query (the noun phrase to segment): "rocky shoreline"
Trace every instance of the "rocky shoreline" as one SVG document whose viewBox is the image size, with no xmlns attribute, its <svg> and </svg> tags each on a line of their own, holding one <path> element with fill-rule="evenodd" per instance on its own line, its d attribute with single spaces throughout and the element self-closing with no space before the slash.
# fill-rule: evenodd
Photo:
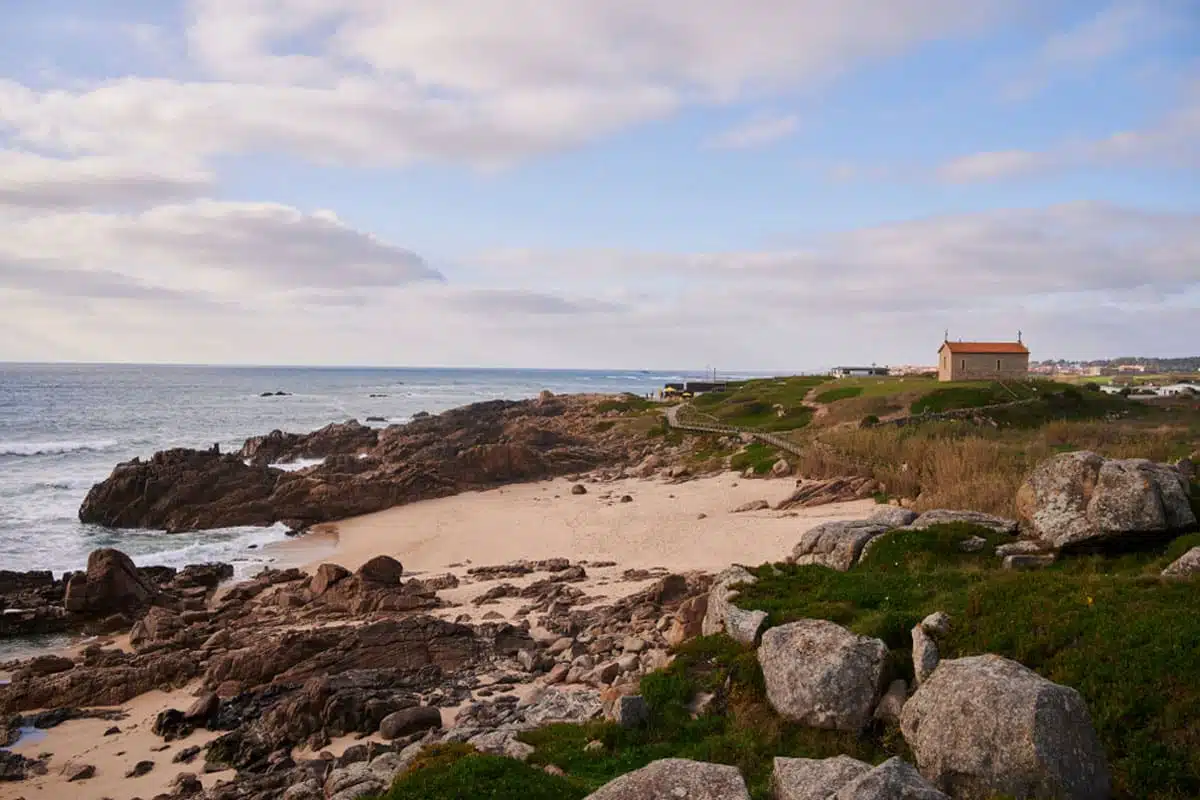
<svg viewBox="0 0 1200 800">
<path fill-rule="evenodd" d="M 895 757 L 875 766 L 849 757 L 774 760 L 771 791 L 776 798 L 1108 797 L 1111 771 L 1081 695 L 997 654 L 941 659 L 938 647 L 957 620 L 932 612 L 912 629 L 911 683 L 895 676 L 895 654 L 884 642 L 820 618 L 770 625 L 768 612 L 738 607 L 739 591 L 758 580 L 745 566 L 716 570 L 633 569 L 570 555 L 500 563 L 446 565 L 448 572 L 412 574 L 393 556 L 377 555 L 350 569 L 330 561 L 309 570 L 269 568 L 238 584 L 228 564 L 140 568 L 117 549 L 92 552 L 86 570 L 56 578 L 48 572 L 0 573 L 0 638 L 73 631 L 103 637 L 74 654 L 48 654 L 0 666 L 12 679 L 0 688 L 0 748 L 16 745 L 24 731 L 94 723 L 124 749 L 119 776 L 111 762 L 45 752 L 0 750 L 0 781 L 58 780 L 145 793 L 157 800 L 353 800 L 380 795 L 432 745 L 465 744 L 474 751 L 525 761 L 535 750 L 520 735 L 549 724 L 606 720 L 626 729 L 647 725 L 650 714 L 641 679 L 672 664 L 679 646 L 697 637 L 724 635 L 752 651 L 774 714 L 794 725 L 860 735 L 871 726 L 893 725 L 912 753 L 913 765 Z M 284 521 L 296 528 L 479 487 L 585 472 L 572 497 L 621 506 L 609 491 L 592 498 L 587 485 L 639 477 L 673 484 L 688 477 L 665 445 L 596 424 L 596 398 L 543 396 L 536 401 L 484 403 L 382 431 L 347 422 L 306 435 L 275 433 L 249 440 L 238 454 L 174 450 L 120 466 L 87 496 L 80 517 L 118 527 L 153 525 L 176 531 Z M 958 540 L 958 551 L 996 559 L 1012 571 L 1043 567 L 1082 551 L 1162 540 L 1197 525 L 1188 498 L 1191 462 L 1170 466 L 1073 452 L 1050 459 L 1031 475 L 1018 498 L 1021 520 L 940 508 L 919 513 L 893 506 L 797 532 L 788 563 L 846 572 L 890 534 L 963 526 L 980 534 Z M 666 758 L 617 778 L 590 796 L 618 800 L 652 797 L 749 798 L 736 767 Z M 740 519 L 757 510 L 787 519 L 813 497 L 859 496 L 865 484 L 850 479 L 797 490 L 781 503 L 729 510 Z M 724 713 L 727 687 L 689 699 L 687 714 Z M 1200 570 L 1200 547 L 1163 570 L 1163 580 L 1182 580 Z M 160 701 L 144 719 L 131 716 L 130 702 L 153 695 Z M 290 473 L 269 465 L 322 457 L 325 463 Z"/>
</svg>

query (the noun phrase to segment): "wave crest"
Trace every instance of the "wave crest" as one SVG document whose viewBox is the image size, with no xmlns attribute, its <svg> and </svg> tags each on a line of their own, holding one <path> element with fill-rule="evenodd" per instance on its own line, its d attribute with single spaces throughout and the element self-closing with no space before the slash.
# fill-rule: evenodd
<svg viewBox="0 0 1200 800">
<path fill-rule="evenodd" d="M 75 452 L 97 452 L 107 450 L 118 445 L 117 440 L 93 440 L 87 441 L 27 442 L 0 442 L 0 456 L 12 456 L 25 457 L 68 454 Z"/>
</svg>

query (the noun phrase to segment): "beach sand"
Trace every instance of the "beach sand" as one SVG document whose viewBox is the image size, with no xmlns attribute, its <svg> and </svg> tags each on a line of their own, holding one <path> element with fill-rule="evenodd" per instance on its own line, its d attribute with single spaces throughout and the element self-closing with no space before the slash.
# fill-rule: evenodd
<svg viewBox="0 0 1200 800">
<path fill-rule="evenodd" d="M 205 744 L 220 733 L 198 730 L 186 739 L 169 743 L 166 750 L 157 753 L 152 749 L 163 747 L 164 741 L 151 731 L 157 713 L 169 708 L 187 708 L 194 700 L 193 687 L 171 692 L 154 691 L 140 696 L 120 707 L 128 715 L 126 719 L 115 722 L 103 720 L 77 720 L 65 723 L 19 743 L 10 749 L 31 758 L 43 753 L 52 753 L 48 774 L 16 783 L 0 784 L 0 798 L 91 800 L 107 797 L 120 800 L 136 797 L 149 798 L 168 791 L 169 784 L 181 772 L 200 773 L 203 765 L 202 753 L 191 765 L 171 763 L 175 753 L 189 746 Z M 96 776 L 85 781 L 68 782 L 69 775 L 81 765 L 95 765 Z M 154 770 L 139 778 L 124 778 L 126 773 L 142 760 L 155 761 Z M 234 773 L 230 771 L 199 776 L 206 787 L 219 781 L 232 779 Z M 113 726 L 120 727 L 120 733 L 104 737 L 104 732 Z"/>
<path fill-rule="evenodd" d="M 701 570 L 718 571 L 734 563 L 753 565 L 786 559 L 804 531 L 824 521 L 864 518 L 876 508 L 871 499 L 787 512 L 765 511 L 733 513 L 732 509 L 757 499 L 777 503 L 794 491 L 793 480 L 746 480 L 733 472 L 676 483 L 645 478 L 585 484 L 588 494 L 572 495 L 570 482 L 562 479 L 511 486 L 411 504 L 325 526 L 307 536 L 270 546 L 281 562 L 299 563 L 311 570 L 328 560 L 353 569 L 377 554 L 393 555 L 413 574 L 446 572 L 452 564 L 494 565 L 514 560 L 565 557 L 574 561 L 616 561 L 621 569 L 662 567 L 674 571 Z M 619 502 L 627 494 L 633 501 Z"/>
</svg>

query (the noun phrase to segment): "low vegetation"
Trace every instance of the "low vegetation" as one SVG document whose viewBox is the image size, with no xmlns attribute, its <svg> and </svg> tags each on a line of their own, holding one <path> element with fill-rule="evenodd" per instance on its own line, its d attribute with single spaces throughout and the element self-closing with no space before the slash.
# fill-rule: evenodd
<svg viewBox="0 0 1200 800">
<path fill-rule="evenodd" d="M 844 574 L 818 566 L 766 565 L 757 569 L 758 583 L 743 588 L 739 605 L 768 611 L 770 626 L 806 618 L 828 618 L 864 635 L 881 638 L 891 648 L 891 675 L 912 680 L 910 629 L 927 614 L 941 610 L 951 614 L 954 629 L 941 646 L 944 659 L 991 652 L 1017 660 L 1050 679 L 1073 687 L 1083 695 L 1110 763 L 1116 797 L 1179 800 L 1200 796 L 1200 596 L 1192 582 L 1162 582 L 1160 569 L 1200 541 L 1198 533 L 1133 554 L 1074 557 L 1039 572 L 1004 571 L 991 548 L 1005 538 L 975 525 L 951 524 L 920 531 L 894 532 L 877 541 L 860 563 Z M 651 711 L 646 726 L 629 730 L 606 722 L 551 726 L 522 734 L 521 739 L 537 749 L 526 764 L 473 754 L 464 744 L 431 750 L 386 798 L 392 800 L 480 797 L 510 800 L 582 797 L 612 779 L 661 758 L 683 757 L 738 766 L 756 800 L 767 800 L 774 756 L 823 758 L 844 754 L 876 764 L 894 755 L 913 760 L 897 726 L 876 723 L 860 735 L 808 729 L 783 720 L 770 708 L 755 651 L 721 636 L 695 638 L 679 647 L 670 667 L 644 677 L 640 689 Z M 989 546 L 976 553 L 964 553 L 959 545 L 974 535 L 987 539 Z M 708 698 L 707 710 L 694 714 L 696 699 Z M 566 772 L 562 778 L 545 774 L 547 764 Z"/>
<path fill-rule="evenodd" d="M 405 776 L 399 780 L 385 796 L 385 800 L 427 800 L 469 798 L 483 800 L 571 800 L 584 797 L 587 793 L 578 783 L 545 772 L 514 759 L 477 753 L 466 744 L 435 746 L 426 750 Z"/>
<path fill-rule="evenodd" d="M 733 455 L 730 461 L 730 469 L 739 472 L 743 472 L 748 468 L 752 468 L 755 474 L 764 475 L 770 472 L 774 464 L 780 459 L 781 455 L 777 449 L 758 442 L 754 442 L 748 445 L 741 451 Z"/>
<path fill-rule="evenodd" d="M 1085 699 L 1113 771 L 1116 794 L 1123 797 L 1183 798 L 1200 796 L 1200 595 L 1192 584 L 1160 581 L 1158 574 L 1164 566 L 1200 541 L 1198 533 L 1145 552 L 1113 557 L 1073 557 L 1041 572 L 1005 572 L 989 547 L 977 554 L 961 553 L 957 544 L 975 534 L 996 541 L 994 533 L 956 524 L 921 532 L 896 532 L 877 542 L 860 565 L 844 574 L 813 566 L 760 567 L 758 583 L 744 590 L 741 605 L 768 611 L 770 625 L 813 616 L 834 620 L 860 633 L 882 638 L 893 652 L 896 673 L 911 678 L 909 629 L 927 614 L 939 610 L 948 612 L 956 624 L 943 649 L 943 658 L 995 652 L 1021 662 L 1049 679 L 1076 688 Z"/>
<path fill-rule="evenodd" d="M 863 392 L 863 387 L 859 386 L 846 386 L 822 391 L 815 396 L 815 402 L 825 404 L 830 404 L 841 400 L 853 398 L 860 396 Z"/>
<path fill-rule="evenodd" d="M 704 394 L 694 400 L 694 406 L 701 412 L 712 416 L 725 424 L 767 431 L 789 431 L 804 428 L 812 420 L 813 410 L 804 400 L 810 391 L 827 380 L 824 376 L 797 376 L 786 378 L 754 380 L 730 384 L 726 391 Z"/>
</svg>

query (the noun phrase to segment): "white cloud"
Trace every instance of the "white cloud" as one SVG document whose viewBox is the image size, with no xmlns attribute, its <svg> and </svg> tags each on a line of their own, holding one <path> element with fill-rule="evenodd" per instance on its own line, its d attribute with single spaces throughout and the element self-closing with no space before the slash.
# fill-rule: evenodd
<svg viewBox="0 0 1200 800">
<path fill-rule="evenodd" d="M 870 227 L 820 239 L 798 249 L 705 253 L 506 250 L 470 258 L 474 280 L 452 284 L 426 280 L 410 253 L 329 218 L 282 207 L 200 203 L 134 215 L 63 214 L 47 220 L 0 220 L 0 319 L 55 335 L 0 340 L 0 357 L 268 363 L 681 367 L 714 363 L 733 368 L 817 369 L 839 361 L 911 362 L 929 358 L 946 326 L 967 336 L 1005 336 L 1022 327 L 1039 354 L 1071 356 L 1131 352 L 1178 353 L 1200 337 L 1200 216 L 1142 211 L 1092 203 L 947 216 Z"/>
<path fill-rule="evenodd" d="M 1178 105 L 1167 114 L 1144 128 L 1114 133 L 1104 137 L 1066 141 L 1045 150 L 1013 150 L 977 153 L 952 159 L 939 166 L 935 172 L 941 180 L 961 183 L 1005 179 L 1032 174 L 1047 174 L 1058 170 L 1082 167 L 1146 166 L 1188 169 L 1200 168 L 1200 79 L 1195 79 L 1188 87 Z"/>
<path fill-rule="evenodd" d="M 444 160 L 493 165 L 580 144 L 620 129 L 668 116 L 686 105 L 715 103 L 804 86 L 944 36 L 973 34 L 1008 8 L 1001 0 L 897 0 L 882 6 L 874 0 L 792 0 L 665 0 L 650 5 L 578 0 L 557 4 L 523 0 L 497 5 L 489 0 L 448 0 L 439 3 L 368 0 L 198 0 L 192 5 L 188 41 L 204 80 L 187 81 L 128 77 L 81 90 L 36 91 L 0 80 L 0 123 L 24 144 L 88 154 L 148 153 L 198 156 L 280 149 L 322 162 L 398 165 L 416 160 Z"/>
<path fill-rule="evenodd" d="M 191 204 L 162 206 L 134 214 L 72 213 L 52 214 L 0 223 L 0 261 L 44 273 L 40 288 L 51 295 L 55 285 L 68 285 L 73 277 L 112 286 L 117 273 L 147 291 L 212 293 L 233 302 L 262 294 L 301 288 L 388 288 L 442 277 L 414 253 L 347 226 L 324 214 L 307 214 L 288 206 L 200 201 Z M 0 287 L 29 288 L 29 276 L 0 273 Z"/>
<path fill-rule="evenodd" d="M 177 164 L 151 165 L 134 160 L 100 156 L 71 159 L 49 158 L 26 152 L 0 149 L 0 207 L 8 206 L 32 209 L 71 209 L 101 206 L 147 206 L 200 195 L 212 186 L 212 175 L 206 171 Z"/>
<path fill-rule="evenodd" d="M 748 149 L 761 147 L 791 136 L 799 127 L 799 118 L 795 115 L 783 116 L 759 116 L 718 135 L 708 142 L 710 147 L 721 149 Z"/>
</svg>

